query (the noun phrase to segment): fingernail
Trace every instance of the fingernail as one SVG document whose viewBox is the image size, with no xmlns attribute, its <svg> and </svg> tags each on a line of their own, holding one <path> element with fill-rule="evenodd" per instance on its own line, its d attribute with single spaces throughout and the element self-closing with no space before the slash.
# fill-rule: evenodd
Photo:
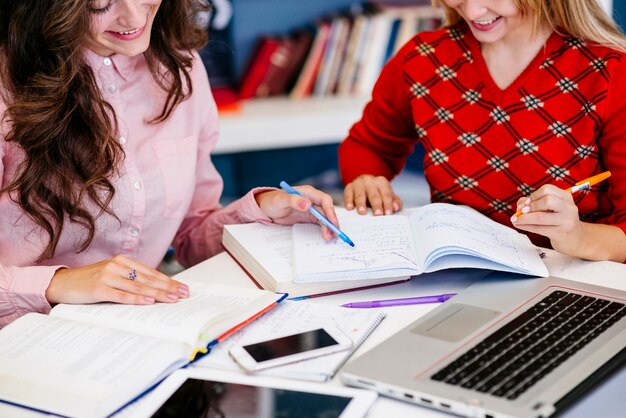
<svg viewBox="0 0 626 418">
<path fill-rule="evenodd" d="M 169 293 L 171 294 L 167 294 L 167 298 L 171 300 L 177 301 L 179 298 L 179 296 L 175 294 Z"/>
<path fill-rule="evenodd" d="M 529 212 L 530 211 L 530 207 L 528 206 L 524 206 L 526 207 L 522 208 L 521 212 L 524 213 L 524 214 Z"/>
<path fill-rule="evenodd" d="M 380 209 L 376 209 L 374 212 L 374 215 L 382 215 L 382 211 Z"/>
<path fill-rule="evenodd" d="M 389 209 L 385 211 L 385 215 L 392 215 L 393 213 L 394 212 L 390 209 Z"/>
<path fill-rule="evenodd" d="M 301 209 L 306 210 L 308 209 L 308 202 L 305 200 L 299 200 L 298 203 L 298 205 Z"/>
<path fill-rule="evenodd" d="M 531 203 L 531 199 L 529 198 L 527 198 L 524 202 L 525 205 L 529 205 Z"/>
<path fill-rule="evenodd" d="M 359 207 L 358 210 L 358 212 L 362 214 L 365 213 L 366 210 L 365 207 Z"/>
<path fill-rule="evenodd" d="M 146 297 L 148 296 L 144 297 L 144 300 L 148 303 L 155 303 L 155 298 L 151 297 Z"/>
<path fill-rule="evenodd" d="M 179 290 L 179 294 L 181 295 L 188 296 L 189 294 L 189 289 L 184 287 L 180 287 Z"/>
<path fill-rule="evenodd" d="M 511 222 L 515 223 L 518 219 L 518 217 L 514 215 L 510 218 Z"/>
<path fill-rule="evenodd" d="M 346 209 L 348 210 L 352 210 L 354 207 L 354 205 L 349 203 L 349 204 L 346 205 Z"/>
<path fill-rule="evenodd" d="M 398 210 L 399 212 L 399 205 L 397 203 L 393 203 L 393 210 L 397 212 Z"/>
</svg>

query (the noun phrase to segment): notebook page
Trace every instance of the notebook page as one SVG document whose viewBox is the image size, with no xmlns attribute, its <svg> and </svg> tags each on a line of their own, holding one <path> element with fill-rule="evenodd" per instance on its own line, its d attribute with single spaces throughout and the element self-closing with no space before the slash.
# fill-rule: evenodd
<svg viewBox="0 0 626 418">
<path fill-rule="evenodd" d="M 497 266 L 509 266 L 508 270 L 528 274 L 547 276 L 548 272 L 535 247 L 526 236 L 504 225 L 498 223 L 468 207 L 441 203 L 434 203 L 422 207 L 411 215 L 410 219 L 417 248 L 417 256 L 420 263 L 426 267 L 424 271 L 432 271 L 455 267 L 497 268 Z M 478 258 L 472 259 L 461 255 L 470 255 Z"/>
<path fill-rule="evenodd" d="M 193 367 L 204 367 L 231 370 L 241 370 L 227 352 L 234 344 L 244 344 L 248 342 L 270 339 L 274 337 L 327 326 L 332 326 L 344 332 L 353 342 L 353 347 L 347 352 L 340 352 L 291 364 L 260 371 L 256 374 L 286 377 L 323 381 L 331 377 L 337 369 L 366 339 L 385 316 L 383 312 L 375 310 L 358 310 L 298 301 L 292 301 L 286 300 L 275 308 L 213 348 L 210 354 L 193 363 Z"/>
<path fill-rule="evenodd" d="M 384 277 L 399 277 L 414 274 L 418 271 L 414 245 L 407 218 L 403 216 L 362 216 L 351 217 L 341 220 L 341 230 L 355 242 L 355 247 L 351 247 L 339 239 L 325 241 L 321 236 L 318 225 L 310 224 L 297 224 L 293 226 L 294 270 L 294 282 L 315 282 L 345 280 L 360 280 Z"/>
</svg>

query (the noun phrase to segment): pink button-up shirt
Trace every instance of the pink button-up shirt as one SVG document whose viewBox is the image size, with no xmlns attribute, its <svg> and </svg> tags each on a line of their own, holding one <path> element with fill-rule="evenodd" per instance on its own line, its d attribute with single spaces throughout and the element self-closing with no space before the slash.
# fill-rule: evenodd
<svg viewBox="0 0 626 418">
<path fill-rule="evenodd" d="M 131 58 L 121 56 L 101 57 L 89 51 L 85 58 L 93 69 L 99 87 L 104 97 L 115 109 L 120 131 L 118 141 L 123 145 L 125 156 L 118 176 L 112 179 L 116 192 L 110 207 L 120 220 L 105 214 L 96 220 L 96 234 L 90 248 L 78 254 L 76 250 L 87 232 L 77 224 L 66 222 L 54 257 L 38 264 L 35 261 L 47 244 L 48 235 L 33 223 L 6 194 L 0 195 L 0 327 L 28 312 L 34 311 L 47 313 L 51 308 L 45 297 L 45 292 L 55 271 L 62 266 L 75 267 L 87 265 L 121 254 L 157 268 L 170 243 L 174 243 L 178 260 L 186 266 L 195 264 L 220 251 L 222 225 L 257 221 L 270 222 L 257 205 L 252 192 L 225 208 L 220 207 L 219 200 L 223 185 L 222 180 L 211 161 L 210 154 L 218 139 L 218 115 L 210 90 L 207 75 L 198 55 L 194 54 L 194 66 L 192 71 L 193 95 L 178 106 L 164 123 L 150 124 L 145 122 L 160 114 L 166 95 L 153 80 L 143 56 Z M 0 184 L 5 187 L 11 180 L 24 155 L 19 147 L 4 140 L 5 125 L 0 133 Z M 0 102 L 0 116 L 6 107 Z"/>
</svg>

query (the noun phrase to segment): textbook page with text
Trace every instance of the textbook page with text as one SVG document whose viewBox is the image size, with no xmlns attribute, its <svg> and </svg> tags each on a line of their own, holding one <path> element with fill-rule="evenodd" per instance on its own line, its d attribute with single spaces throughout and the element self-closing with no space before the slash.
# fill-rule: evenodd
<svg viewBox="0 0 626 418">
<path fill-rule="evenodd" d="M 205 353 L 215 344 L 259 315 L 275 306 L 285 296 L 266 291 L 200 283 L 190 284 L 190 296 L 175 303 L 157 303 L 153 305 L 126 305 L 107 303 L 84 305 L 57 305 L 49 314 L 29 313 L 0 330 L 0 400 L 59 415 L 86 417 L 104 417 L 111 414 L 164 378 L 174 370 L 190 363 L 198 353 Z"/>
</svg>

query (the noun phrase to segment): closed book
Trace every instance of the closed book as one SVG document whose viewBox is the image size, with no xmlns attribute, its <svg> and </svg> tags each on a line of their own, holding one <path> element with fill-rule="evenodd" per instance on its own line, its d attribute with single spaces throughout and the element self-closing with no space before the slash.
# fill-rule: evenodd
<svg viewBox="0 0 626 418">
<path fill-rule="evenodd" d="M 239 90 L 239 95 L 241 99 L 248 99 L 255 96 L 259 87 L 265 78 L 272 64 L 272 58 L 276 61 L 279 59 L 275 56 L 281 45 L 281 40 L 277 38 L 269 36 L 265 36 L 259 40 L 257 49 L 250 60 Z"/>
<path fill-rule="evenodd" d="M 330 34 L 330 23 L 326 21 L 320 21 L 316 26 L 315 36 L 313 42 L 305 60 L 303 67 L 298 76 L 295 84 L 290 93 L 290 97 L 294 99 L 300 99 L 310 95 L 314 87 L 316 78 L 320 68 L 324 54 L 325 47 L 328 42 Z"/>
<path fill-rule="evenodd" d="M 282 38 L 278 47 L 270 58 L 270 64 L 265 76 L 256 90 L 255 97 L 262 97 L 280 95 L 285 94 L 293 83 L 296 76 L 301 67 L 313 40 L 313 36 L 311 32 L 307 31 L 300 31 L 290 36 Z"/>
</svg>

